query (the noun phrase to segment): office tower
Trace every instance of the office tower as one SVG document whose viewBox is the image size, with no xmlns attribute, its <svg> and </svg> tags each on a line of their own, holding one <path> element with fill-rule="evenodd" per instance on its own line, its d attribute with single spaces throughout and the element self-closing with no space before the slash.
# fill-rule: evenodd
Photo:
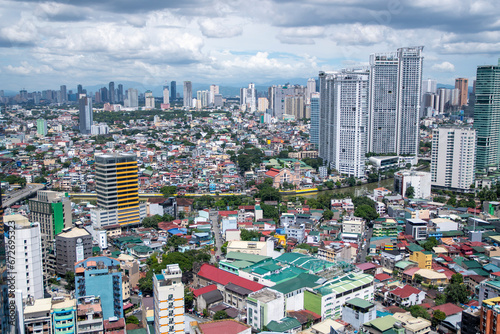
<svg viewBox="0 0 500 334">
<path fill-rule="evenodd" d="M 171 103 L 168 101 L 170 101 L 169 88 L 168 86 L 164 86 L 163 89 L 163 104 L 167 104 Z"/>
<path fill-rule="evenodd" d="M 138 107 L 138 93 L 137 89 L 129 88 L 127 91 L 127 98 L 125 101 L 125 107 L 130 108 L 137 109 Z"/>
<path fill-rule="evenodd" d="M 470 189 L 470 185 L 474 183 L 475 163 L 476 135 L 476 130 L 469 128 L 465 128 L 448 126 L 444 126 L 433 130 L 432 137 L 432 163 L 431 161 L 432 186 L 437 186 L 456 191 L 466 191 Z"/>
<path fill-rule="evenodd" d="M 117 101 L 115 102 L 122 103 L 124 101 L 123 94 L 123 86 L 122 84 L 118 84 L 117 95 Z"/>
<path fill-rule="evenodd" d="M 184 320 L 184 285 L 182 282 L 182 273 L 178 264 L 169 264 L 167 268 L 162 270 L 161 274 L 157 274 L 153 275 L 154 320 L 155 334 L 184 332 L 185 327 Z"/>
<path fill-rule="evenodd" d="M 100 90 L 101 98 L 102 102 L 109 102 L 109 93 L 107 88 L 106 87 L 102 87 Z"/>
<path fill-rule="evenodd" d="M 215 95 L 219 94 L 219 86 L 214 84 L 212 84 L 211 86 L 210 84 L 209 95 L 209 99 L 208 104 L 211 106 L 213 106 L 215 101 Z"/>
<path fill-rule="evenodd" d="M 215 94 L 214 99 L 214 107 L 222 107 L 223 105 L 223 99 L 222 94 Z"/>
<path fill-rule="evenodd" d="M 37 134 L 44 136 L 48 135 L 47 134 L 47 121 L 44 119 L 37 119 Z"/>
<path fill-rule="evenodd" d="M 153 94 L 153 93 L 149 90 L 145 92 L 145 108 L 148 109 L 154 109 L 155 107 L 155 100 Z"/>
<path fill-rule="evenodd" d="M 439 108 L 440 104 L 439 101 L 439 97 L 436 93 L 432 93 L 428 92 L 429 93 L 424 93 L 422 99 L 422 106 L 421 104 L 422 111 L 420 117 L 428 117 L 437 115 L 439 112 Z"/>
<path fill-rule="evenodd" d="M 91 134 L 91 127 L 93 123 L 93 118 L 92 99 L 84 94 L 79 96 L 79 129 L 81 134 Z"/>
<path fill-rule="evenodd" d="M 476 78 L 476 99 L 474 111 L 474 127 L 477 132 L 476 168 L 481 170 L 490 167 L 498 168 L 500 160 L 500 59 L 498 65 L 492 65 L 478 66 Z"/>
<path fill-rule="evenodd" d="M 411 155 L 416 157 L 418 153 L 419 114 L 420 110 L 423 58 L 421 54 L 424 47 L 399 48 L 397 52 L 378 54 L 371 54 L 370 59 L 370 93 L 369 152 L 381 154 L 395 153 L 399 155 Z"/>
<path fill-rule="evenodd" d="M 251 82 L 248 87 L 249 88 L 241 88 L 240 91 L 240 99 L 241 109 L 249 111 L 254 113 L 257 109 L 257 101 L 255 85 Z"/>
<path fill-rule="evenodd" d="M 65 103 L 66 101 L 67 103 L 68 99 L 67 89 L 66 85 L 62 85 L 60 86 L 61 98 L 61 102 Z"/>
<path fill-rule="evenodd" d="M 456 88 L 450 90 L 451 92 L 450 106 L 455 107 L 459 107 L 460 105 L 460 90 Z"/>
<path fill-rule="evenodd" d="M 14 245 L 15 253 L 9 252 L 9 261 L 10 265 L 7 268 L 7 276 L 16 278 L 10 284 L 14 281 L 15 289 L 8 290 L 20 290 L 22 294 L 23 299 L 31 298 L 38 299 L 43 298 L 44 294 L 43 283 L 42 256 L 42 249 L 40 228 L 38 222 L 31 222 L 25 217 L 16 213 L 15 215 L 4 216 L 3 223 L 9 226 L 7 238 L 9 249 L 13 249 L 9 245 Z"/>
<path fill-rule="evenodd" d="M 122 281 L 122 272 L 119 271 L 120 262 L 116 259 L 104 256 L 99 256 L 95 257 L 90 257 L 80 262 L 75 263 L 75 299 L 88 296 L 99 296 L 101 304 L 103 317 L 104 320 L 114 317 L 123 318 Z"/>
<path fill-rule="evenodd" d="M 455 89 L 459 89 L 460 95 L 458 105 L 460 106 L 467 105 L 468 101 L 468 79 L 464 78 L 458 78 L 456 79 L 455 80 Z"/>
<path fill-rule="evenodd" d="M 292 115 L 294 116 L 296 120 L 306 118 L 305 110 L 306 112 L 305 105 L 304 96 L 288 96 L 286 97 L 285 98 L 285 109 L 284 113 L 287 115 Z"/>
<path fill-rule="evenodd" d="M 330 73 L 320 72 L 320 111 L 319 155 L 324 161 L 328 162 L 330 167 L 335 169 L 340 173 L 356 177 L 364 176 L 367 147 L 368 107 L 368 95 L 369 75 L 368 71 L 344 71 Z"/>
<path fill-rule="evenodd" d="M 82 228 L 73 227 L 69 227 L 64 229 L 62 233 L 60 233 L 55 237 L 56 271 L 58 275 L 63 276 L 69 271 L 74 272 L 74 266 L 75 262 L 79 262 L 93 255 L 92 252 L 93 243 L 92 236 L 89 232 Z"/>
<path fill-rule="evenodd" d="M 78 95 L 83 94 L 83 88 L 81 84 L 80 83 L 77 87 L 77 95 L 80 96 Z"/>
<path fill-rule="evenodd" d="M 101 95 L 100 91 L 99 91 L 95 93 L 94 100 L 96 104 L 102 103 Z"/>
<path fill-rule="evenodd" d="M 103 309 L 101 303 L 101 296 L 95 296 L 89 295 L 77 299 L 77 328 L 76 333 L 81 334 L 95 334 L 104 333 L 103 314 Z"/>
<path fill-rule="evenodd" d="M 111 104 L 115 103 L 115 93 L 114 82 L 109 82 L 108 99 L 108 100 Z"/>
<path fill-rule="evenodd" d="M 264 97 L 260 97 L 259 99 L 258 97 L 258 111 L 263 112 L 264 112 L 269 108 L 269 104 L 268 99 Z"/>
<path fill-rule="evenodd" d="M 422 93 L 436 93 L 437 91 L 437 81 L 433 79 L 427 79 L 422 81 Z"/>
<path fill-rule="evenodd" d="M 138 185 L 138 174 L 137 159 L 136 155 L 132 154 L 112 153 L 114 154 L 104 154 L 95 156 L 95 163 L 96 173 L 95 177 L 97 200 L 97 209 L 91 210 L 91 219 L 94 226 L 99 229 L 103 227 L 116 224 L 125 225 L 138 225 L 146 215 L 146 207 L 145 203 L 139 204 Z"/>
<path fill-rule="evenodd" d="M 288 96 L 304 96 L 306 93 L 306 87 L 298 85 L 276 85 L 269 87 L 268 92 L 269 103 L 269 107 L 273 112 L 273 116 L 281 120 L 285 111 L 285 98 Z"/>
<path fill-rule="evenodd" d="M 183 100 L 183 107 L 187 108 L 191 108 L 192 106 L 192 99 L 193 95 L 192 90 L 192 85 L 191 81 L 184 81 Z"/>
<path fill-rule="evenodd" d="M 438 108 L 439 113 L 444 113 L 449 107 L 451 99 L 451 90 L 443 88 L 439 88 L 437 93 L 439 97 L 439 110 Z"/>
<path fill-rule="evenodd" d="M 197 109 L 205 108 L 208 107 L 209 95 L 209 91 L 203 90 L 205 91 L 197 91 Z"/>
<path fill-rule="evenodd" d="M 170 103 L 174 103 L 177 97 L 176 86 L 176 81 L 171 81 L 170 86 L 171 98 Z"/>
<path fill-rule="evenodd" d="M 316 81 L 314 78 L 310 78 L 309 80 L 308 78 L 306 89 L 306 103 L 308 104 L 310 103 L 311 95 L 314 93 L 316 93 Z"/>
<path fill-rule="evenodd" d="M 319 93 L 313 93 L 312 95 L 311 93 L 310 106 L 311 110 L 310 137 L 310 142 L 315 145 L 317 149 L 319 145 L 319 132 L 320 124 L 319 126 L 320 112 L 320 97 Z"/>
</svg>

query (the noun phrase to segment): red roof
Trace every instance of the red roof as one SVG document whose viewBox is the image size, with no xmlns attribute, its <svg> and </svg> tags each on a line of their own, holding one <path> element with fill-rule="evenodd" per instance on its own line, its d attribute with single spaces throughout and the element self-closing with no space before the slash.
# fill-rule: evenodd
<svg viewBox="0 0 500 334">
<path fill-rule="evenodd" d="M 451 316 L 450 315 L 462 312 L 463 310 L 462 308 L 452 303 L 446 303 L 432 308 L 433 311 L 438 310 L 439 310 L 445 313 L 446 315 L 447 316 Z"/>
<path fill-rule="evenodd" d="M 391 278 L 391 276 L 385 273 L 380 273 L 382 274 L 378 274 L 374 276 L 375 279 L 381 282 L 387 280 Z"/>
<path fill-rule="evenodd" d="M 422 291 L 409 285 L 406 285 L 402 288 L 399 287 L 391 291 L 391 293 L 398 296 L 402 298 L 407 298 L 414 294 L 418 294 L 424 291 Z"/>
<path fill-rule="evenodd" d="M 215 321 L 204 323 L 199 323 L 198 326 L 203 334 L 235 334 L 240 333 L 250 328 L 250 326 L 246 325 L 235 320 L 230 319 L 228 320 Z"/>
<path fill-rule="evenodd" d="M 198 289 L 194 290 L 193 293 L 194 297 L 197 297 L 208 292 L 213 291 L 217 289 L 217 286 L 214 284 L 212 284 L 205 287 Z"/>
<path fill-rule="evenodd" d="M 226 286 L 229 282 L 239 286 L 250 290 L 254 292 L 260 290 L 265 287 L 264 285 L 251 281 L 220 269 L 208 264 L 203 264 L 199 270 L 198 275 L 204 278 Z"/>
<path fill-rule="evenodd" d="M 364 270 L 362 271 L 373 269 L 377 267 L 372 263 L 360 263 L 362 264 L 357 264 L 356 267 L 357 267 L 361 270 Z"/>
<path fill-rule="evenodd" d="M 274 178 L 278 173 L 279 175 L 280 171 L 280 170 L 273 168 L 272 168 L 264 174 L 267 176 L 272 177 Z"/>
</svg>

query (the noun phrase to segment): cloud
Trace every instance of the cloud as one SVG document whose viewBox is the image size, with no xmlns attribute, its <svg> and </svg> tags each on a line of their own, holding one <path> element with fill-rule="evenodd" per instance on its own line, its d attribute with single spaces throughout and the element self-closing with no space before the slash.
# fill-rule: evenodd
<svg viewBox="0 0 500 334">
<path fill-rule="evenodd" d="M 90 9 L 54 2 L 45 2 L 38 5 L 34 11 L 35 15 L 43 19 L 54 21 L 66 22 L 83 21 L 88 17 L 90 13 Z"/>
<path fill-rule="evenodd" d="M 49 66 L 45 65 L 38 67 L 33 66 L 29 64 L 25 61 L 23 61 L 20 66 L 13 66 L 9 65 L 4 69 L 8 72 L 12 74 L 19 75 L 24 75 L 43 74 L 50 73 L 52 70 Z"/>
<path fill-rule="evenodd" d="M 201 32 L 205 37 L 212 38 L 229 38 L 239 36 L 243 33 L 243 29 L 241 25 L 240 26 L 228 24 L 228 20 L 222 18 L 220 19 L 200 19 L 198 23 L 200 27 Z"/>
<path fill-rule="evenodd" d="M 444 62 L 435 64 L 431 67 L 432 70 L 440 72 L 455 72 L 455 67 L 452 63 L 445 61 Z"/>
</svg>

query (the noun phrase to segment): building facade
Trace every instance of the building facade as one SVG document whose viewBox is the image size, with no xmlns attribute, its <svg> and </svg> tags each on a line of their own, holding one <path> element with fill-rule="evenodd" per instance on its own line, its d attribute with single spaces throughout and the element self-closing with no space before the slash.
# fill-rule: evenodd
<svg viewBox="0 0 500 334">
<path fill-rule="evenodd" d="M 425 199 L 430 198 L 431 192 L 431 173 L 411 170 L 403 170 L 395 173 L 394 176 L 394 192 L 401 194 L 403 196 L 407 196 L 407 191 L 409 187 L 413 187 L 414 193 L 412 198 L 423 198 Z"/>
<path fill-rule="evenodd" d="M 93 115 L 92 102 L 92 98 L 85 95 L 84 93 L 79 96 L 79 129 L 81 134 L 91 134 L 91 127 L 93 123 Z"/>
<path fill-rule="evenodd" d="M 422 46 L 397 49 L 397 52 L 371 55 L 370 60 L 370 94 L 369 151 L 380 154 L 395 153 L 399 155 L 411 155 L 416 157 L 418 153 L 419 116 L 421 100 L 422 70 L 423 65 Z"/>
<path fill-rule="evenodd" d="M 182 272 L 178 264 L 171 264 L 159 274 L 153 275 L 154 320 L 155 334 L 168 333 L 183 333 L 185 328 L 184 319 L 184 285 L 182 282 Z"/>
<path fill-rule="evenodd" d="M 468 79 L 466 78 L 458 78 L 456 79 L 455 80 L 455 89 L 459 89 L 459 94 L 458 106 L 468 105 Z"/>
<path fill-rule="evenodd" d="M 92 235 L 83 228 L 71 227 L 65 229 L 62 233 L 58 234 L 55 239 L 56 249 L 56 270 L 59 275 L 65 275 L 67 271 L 74 272 L 74 266 L 75 262 L 79 262 L 92 255 Z"/>
<path fill-rule="evenodd" d="M 319 121 L 320 115 L 320 97 L 319 93 L 312 93 L 310 100 L 311 117 L 310 134 L 310 139 L 311 143 L 315 145 L 316 148 L 318 148 L 319 142 L 319 131 L 320 125 Z"/>
<path fill-rule="evenodd" d="M 431 181 L 432 186 L 436 186 L 459 191 L 470 191 L 470 185 L 474 183 L 475 168 L 476 136 L 476 130 L 472 128 L 446 127 L 442 127 L 433 130 L 432 139 Z"/>
<path fill-rule="evenodd" d="M 498 167 L 500 160 L 500 60 L 498 66 L 478 66 L 476 77 L 475 94 L 476 98 L 474 110 L 474 127 L 477 132 L 476 161 L 476 168 L 481 170 L 490 167 Z"/>
<path fill-rule="evenodd" d="M 320 72 L 320 111 L 319 154 L 321 158 L 340 173 L 358 178 L 364 176 L 368 135 L 368 83 L 369 76 L 367 71 L 344 71 L 330 73 Z"/>
<path fill-rule="evenodd" d="M 183 96 L 183 107 L 187 108 L 191 108 L 192 106 L 192 100 L 193 96 L 192 89 L 192 85 L 191 81 L 184 81 Z"/>
<path fill-rule="evenodd" d="M 124 154 L 117 153 L 111 154 L 96 155 L 95 159 L 96 173 L 95 177 L 98 209 L 91 210 L 91 218 L 92 222 L 96 228 L 117 224 L 122 225 L 138 225 L 146 215 L 146 204 L 139 203 L 138 188 L 138 178 L 137 157 L 132 154 Z"/>
</svg>

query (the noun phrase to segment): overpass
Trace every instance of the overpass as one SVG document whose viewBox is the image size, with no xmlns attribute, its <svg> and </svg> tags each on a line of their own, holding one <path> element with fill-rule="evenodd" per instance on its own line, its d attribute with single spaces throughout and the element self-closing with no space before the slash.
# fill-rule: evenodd
<svg viewBox="0 0 500 334">
<path fill-rule="evenodd" d="M 33 196 L 40 190 L 45 188 L 44 184 L 35 183 L 27 184 L 25 188 L 16 191 L 8 194 L 2 197 L 2 207 L 5 208 L 9 207 L 20 201 Z"/>
</svg>

